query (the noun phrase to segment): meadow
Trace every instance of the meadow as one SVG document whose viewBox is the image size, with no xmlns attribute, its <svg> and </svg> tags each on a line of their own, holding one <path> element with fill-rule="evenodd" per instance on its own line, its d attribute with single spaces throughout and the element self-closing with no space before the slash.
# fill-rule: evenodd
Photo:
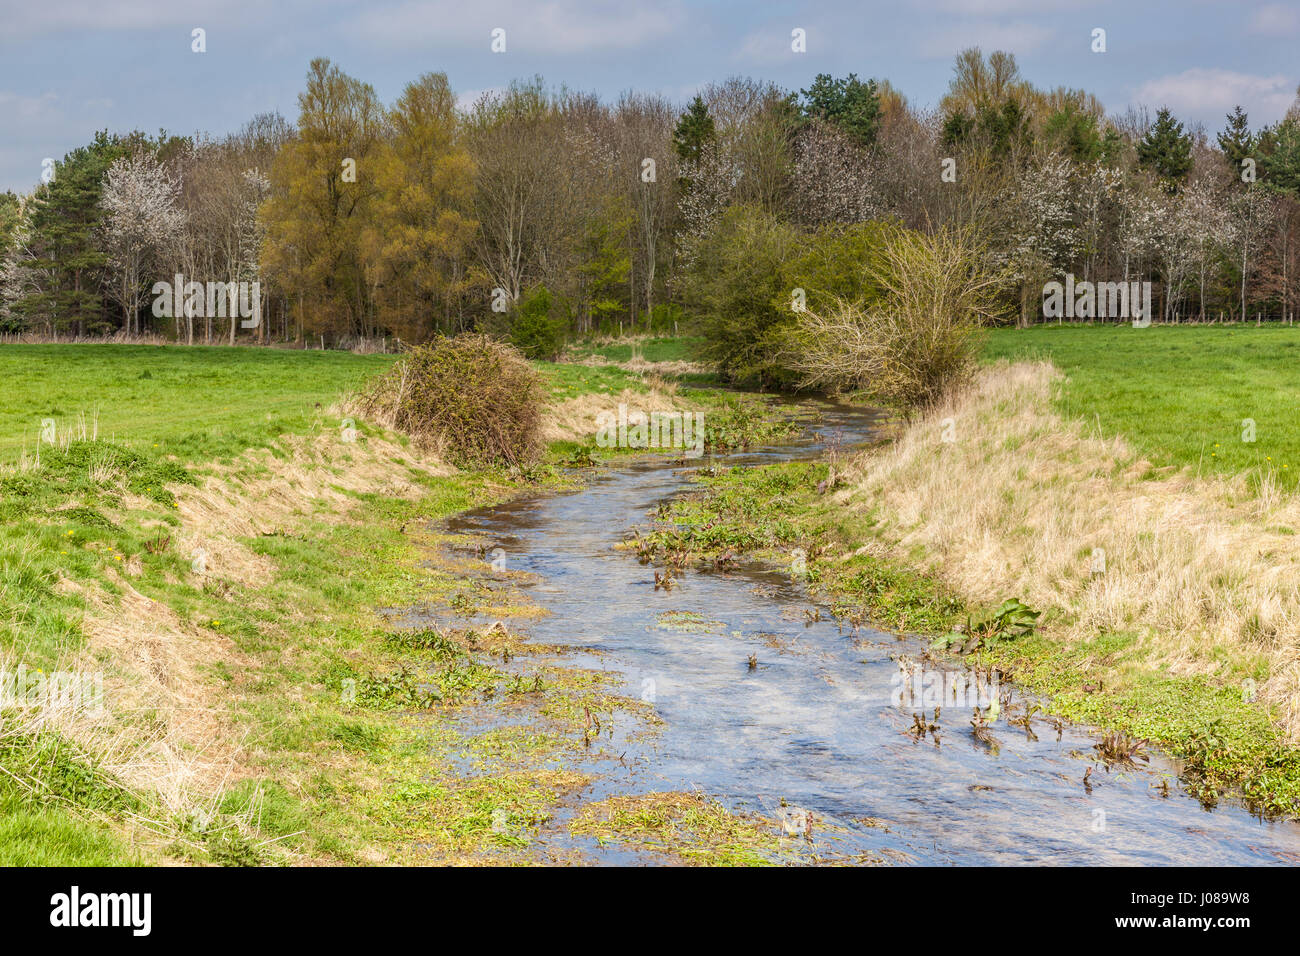
<svg viewBox="0 0 1300 956">
<path fill-rule="evenodd" d="M 182 348 L 118 345 L 10 345 L 0 348 L 0 376 L 7 397 L 0 408 L 0 462 L 10 462 L 37 449 L 43 419 L 55 419 L 56 437 L 69 430 L 76 438 L 91 437 L 174 455 L 185 461 L 204 461 L 230 457 L 284 433 L 300 433 L 318 422 L 322 411 L 337 403 L 340 393 L 358 387 L 365 379 L 389 366 L 396 356 L 255 348 Z"/>
<path fill-rule="evenodd" d="M 1054 403 L 1063 417 L 1083 419 L 1105 438 L 1121 435 L 1156 466 L 1186 466 L 1199 473 L 1270 475 L 1283 488 L 1295 489 L 1300 472 L 1300 328 L 1284 326 L 1150 326 L 1073 326 L 993 330 L 983 352 L 986 360 L 1048 359 L 1068 377 Z"/>
</svg>

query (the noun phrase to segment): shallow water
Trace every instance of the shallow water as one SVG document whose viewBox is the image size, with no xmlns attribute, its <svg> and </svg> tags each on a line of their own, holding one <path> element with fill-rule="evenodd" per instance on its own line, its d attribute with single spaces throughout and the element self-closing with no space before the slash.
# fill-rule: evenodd
<svg viewBox="0 0 1300 956">
<path fill-rule="evenodd" d="M 1176 785 L 1177 765 L 1157 754 L 1141 768 L 1106 772 L 1095 758 L 1088 729 L 1066 725 L 1060 740 L 1051 721 L 1034 719 L 1035 742 L 1003 717 L 992 727 L 997 753 L 971 737 L 971 706 L 942 706 L 939 745 L 907 735 L 919 706 L 896 706 L 899 666 L 891 655 L 920 656 L 923 643 L 865 629 L 850 635 L 822 608 L 822 621 L 807 624 L 803 610 L 816 606 L 802 585 L 781 574 L 743 569 L 727 573 L 681 572 L 672 591 L 654 590 L 654 567 L 614 547 L 632 527 L 647 525 L 658 504 L 692 488 L 688 472 L 710 460 L 691 461 L 691 469 L 650 457 L 614 467 L 579 492 L 521 499 L 460 515 L 449 529 L 476 535 L 505 550 L 508 567 L 541 576 L 527 593 L 551 614 L 522 627 L 535 640 L 599 650 L 595 665 L 620 673 L 630 696 L 652 700 L 664 726 L 648 740 L 619 725 L 601 745 L 612 758 L 593 795 L 700 788 L 732 807 L 779 817 L 781 801 L 814 811 L 816 856 L 939 864 L 1259 864 L 1300 862 L 1300 825 L 1258 820 L 1240 806 L 1224 803 L 1208 811 Z M 829 440 L 851 445 L 869 438 L 873 419 L 862 411 L 826 404 L 820 421 L 798 442 L 715 459 L 719 465 L 754 464 L 820 455 Z M 576 841 L 595 862 L 623 863 L 637 858 L 619 847 Z M 694 612 L 705 623 L 676 628 L 662 617 L 667 612 Z M 1081 782 L 1092 765 L 1091 792 Z"/>
</svg>

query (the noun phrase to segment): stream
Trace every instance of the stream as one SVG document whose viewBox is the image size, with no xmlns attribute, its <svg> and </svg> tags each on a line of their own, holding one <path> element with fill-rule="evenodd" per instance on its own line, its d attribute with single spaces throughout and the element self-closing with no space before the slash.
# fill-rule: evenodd
<svg viewBox="0 0 1300 956">
<path fill-rule="evenodd" d="M 663 723 L 656 734 L 636 733 L 631 721 L 610 729 L 600 745 L 612 754 L 588 799 L 624 793 L 699 789 L 733 809 L 781 818 L 783 803 L 812 811 L 817 859 L 925 864 L 1220 865 L 1300 864 L 1300 824 L 1263 820 L 1227 800 L 1210 811 L 1179 788 L 1177 764 L 1153 750 L 1148 764 L 1107 770 L 1092 749 L 1098 737 L 1079 726 L 1033 718 L 1035 739 L 1003 717 L 990 727 L 996 749 L 973 739 L 970 705 L 942 707 L 939 744 L 908 734 L 920 705 L 898 706 L 899 655 L 920 658 L 922 641 L 838 624 L 823 603 L 819 621 L 805 613 L 819 604 L 788 574 L 744 568 L 723 572 L 681 571 L 672 590 L 655 590 L 654 567 L 615 547 L 632 528 L 647 525 L 659 503 L 692 490 L 691 471 L 706 464 L 753 465 L 820 456 L 831 441 L 850 448 L 869 439 L 875 419 L 868 411 L 815 402 L 821 418 L 788 443 L 681 464 L 650 456 L 613 464 L 580 491 L 523 498 L 458 515 L 447 529 L 474 535 L 504 550 L 509 568 L 538 575 L 524 591 L 550 614 L 519 626 L 532 640 L 597 651 L 579 663 L 617 672 L 629 697 L 650 700 Z M 568 836 L 561 825 L 541 836 L 576 849 L 594 863 L 645 862 L 626 848 Z M 1003 683 L 1001 692 L 1019 701 L 1020 691 Z M 1090 791 L 1082 780 L 1091 765 Z"/>
</svg>

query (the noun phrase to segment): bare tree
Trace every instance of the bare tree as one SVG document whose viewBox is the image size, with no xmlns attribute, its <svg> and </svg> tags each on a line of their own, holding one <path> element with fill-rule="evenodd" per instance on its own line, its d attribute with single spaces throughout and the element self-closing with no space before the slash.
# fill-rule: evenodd
<svg viewBox="0 0 1300 956">
<path fill-rule="evenodd" d="M 677 204 L 678 164 L 671 137 L 677 114 L 668 101 L 657 96 L 626 93 L 621 97 L 614 113 L 617 135 L 617 162 L 623 189 L 634 212 L 633 274 L 641 279 L 641 296 L 648 321 L 655 304 L 656 283 Z"/>
</svg>

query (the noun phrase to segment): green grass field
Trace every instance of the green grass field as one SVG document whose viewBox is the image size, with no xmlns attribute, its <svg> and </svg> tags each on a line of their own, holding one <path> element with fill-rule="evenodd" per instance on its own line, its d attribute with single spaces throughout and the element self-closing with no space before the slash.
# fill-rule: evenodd
<svg viewBox="0 0 1300 956">
<path fill-rule="evenodd" d="M 10 345 L 0 348 L 0 378 L 5 384 L 5 402 L 0 407 L 0 462 L 10 462 L 37 446 L 43 420 L 53 418 L 58 430 L 71 429 L 78 437 L 83 419 L 88 433 L 97 423 L 99 439 L 123 443 L 142 450 L 156 448 L 190 462 L 230 457 L 282 434 L 304 432 L 345 390 L 357 388 L 365 379 L 387 367 L 396 356 L 248 348 L 177 348 L 107 345 Z"/>
<path fill-rule="evenodd" d="M 1048 358 L 1069 377 L 1057 402 L 1061 413 L 1098 425 L 1106 438 L 1120 433 L 1156 465 L 1189 466 L 1198 472 L 1273 474 L 1283 487 L 1295 489 L 1300 473 L 1300 327 L 1156 326 L 1138 330 L 1129 326 L 1051 326 L 1026 329 L 993 330 L 985 350 L 985 359 Z M 1254 421 L 1254 441 L 1242 440 L 1249 436 L 1247 418 Z"/>
</svg>

